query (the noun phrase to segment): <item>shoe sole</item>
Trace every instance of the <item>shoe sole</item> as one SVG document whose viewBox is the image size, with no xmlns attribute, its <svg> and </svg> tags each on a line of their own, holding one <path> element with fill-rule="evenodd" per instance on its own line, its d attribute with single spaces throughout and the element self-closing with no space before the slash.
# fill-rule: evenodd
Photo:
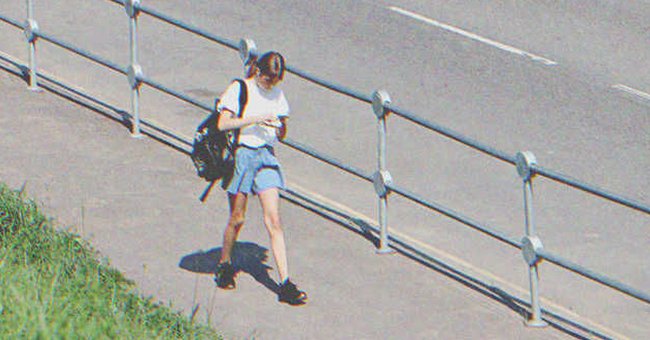
<svg viewBox="0 0 650 340">
<path fill-rule="evenodd" d="M 235 284 L 234 280 L 225 284 L 220 284 L 219 280 L 216 277 L 214 280 L 218 288 L 220 288 L 226 290 L 231 290 L 236 288 L 236 284 Z"/>
<path fill-rule="evenodd" d="M 308 299 L 307 295 L 305 293 L 302 294 L 305 294 L 302 298 L 292 299 L 284 299 L 278 298 L 278 301 L 282 303 L 286 303 L 290 305 L 295 306 L 303 305 L 307 303 Z"/>
<path fill-rule="evenodd" d="M 305 300 L 286 301 L 288 300 L 279 300 L 279 302 L 288 304 L 292 306 L 301 306 L 306 304 L 307 303 L 307 299 L 303 299 Z"/>
</svg>

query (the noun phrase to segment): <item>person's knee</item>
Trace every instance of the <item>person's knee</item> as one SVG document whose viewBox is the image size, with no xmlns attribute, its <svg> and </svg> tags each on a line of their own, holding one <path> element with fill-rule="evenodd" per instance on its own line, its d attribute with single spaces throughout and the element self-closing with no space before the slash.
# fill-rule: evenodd
<svg viewBox="0 0 650 340">
<path fill-rule="evenodd" d="M 244 224 L 245 220 L 245 213 L 243 212 L 235 211 L 230 215 L 229 224 L 231 226 L 235 228 L 239 228 Z"/>
</svg>

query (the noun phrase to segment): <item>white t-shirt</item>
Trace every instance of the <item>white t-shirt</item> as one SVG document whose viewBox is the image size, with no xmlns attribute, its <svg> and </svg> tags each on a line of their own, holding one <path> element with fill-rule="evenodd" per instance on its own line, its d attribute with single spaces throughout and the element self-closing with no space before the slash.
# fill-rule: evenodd
<svg viewBox="0 0 650 340">
<path fill-rule="evenodd" d="M 282 90 L 277 85 L 270 90 L 265 90 L 257 85 L 254 78 L 250 78 L 245 80 L 248 90 L 248 101 L 242 116 L 247 117 L 274 114 L 278 117 L 288 117 L 290 109 L 287 101 Z M 277 140 L 275 128 L 258 124 L 254 124 L 240 129 L 239 143 L 252 147 L 260 147 L 266 145 L 272 146 Z M 239 100 L 240 86 L 238 82 L 233 82 L 225 91 L 220 98 L 217 110 L 227 109 L 237 114 L 239 110 Z"/>
</svg>

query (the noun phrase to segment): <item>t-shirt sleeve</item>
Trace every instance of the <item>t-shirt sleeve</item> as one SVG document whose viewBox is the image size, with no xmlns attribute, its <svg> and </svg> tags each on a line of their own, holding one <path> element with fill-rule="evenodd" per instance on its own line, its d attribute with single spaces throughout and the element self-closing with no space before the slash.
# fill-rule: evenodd
<svg viewBox="0 0 650 340">
<path fill-rule="evenodd" d="M 224 108 L 229 110 L 236 114 L 239 110 L 239 100 L 240 86 L 239 82 L 232 82 L 228 87 L 221 96 L 218 104 L 216 109 L 219 111 L 223 110 Z"/>
<path fill-rule="evenodd" d="M 288 117 L 290 113 L 290 108 L 287 100 L 283 92 L 281 92 L 279 102 L 279 106 L 278 117 Z"/>
</svg>

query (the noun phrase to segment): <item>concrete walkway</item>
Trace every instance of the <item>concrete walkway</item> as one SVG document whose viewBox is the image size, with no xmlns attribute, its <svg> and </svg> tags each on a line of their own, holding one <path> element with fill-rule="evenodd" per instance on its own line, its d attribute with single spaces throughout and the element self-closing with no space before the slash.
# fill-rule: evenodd
<svg viewBox="0 0 650 340">
<path fill-rule="evenodd" d="M 237 279 L 238 287 L 233 292 L 216 289 L 211 276 L 220 248 L 222 231 L 227 220 L 227 204 L 219 189 L 215 189 L 205 205 L 197 200 L 205 184 L 195 176 L 189 157 L 151 138 L 133 139 L 122 124 L 88 105 L 81 105 L 49 91 L 29 92 L 23 79 L 7 71 L 16 69 L 4 62 L 0 75 L 0 180 L 15 188 L 25 185 L 28 193 L 54 218 L 58 227 L 78 232 L 129 278 L 134 280 L 142 294 L 149 295 L 202 322 L 208 322 L 228 339 L 252 338 L 267 339 L 374 339 L 378 338 L 449 339 L 535 339 L 568 338 L 572 335 L 555 327 L 535 329 L 525 327 L 517 309 L 434 266 L 427 266 L 402 255 L 376 256 L 372 242 L 332 221 L 292 203 L 283 200 L 282 211 L 288 242 L 290 269 L 294 281 L 309 293 L 310 301 L 306 306 L 292 307 L 278 303 L 274 292 L 277 276 L 256 200 L 251 199 L 247 222 L 236 249 L 236 262 L 242 270 Z"/>
</svg>

